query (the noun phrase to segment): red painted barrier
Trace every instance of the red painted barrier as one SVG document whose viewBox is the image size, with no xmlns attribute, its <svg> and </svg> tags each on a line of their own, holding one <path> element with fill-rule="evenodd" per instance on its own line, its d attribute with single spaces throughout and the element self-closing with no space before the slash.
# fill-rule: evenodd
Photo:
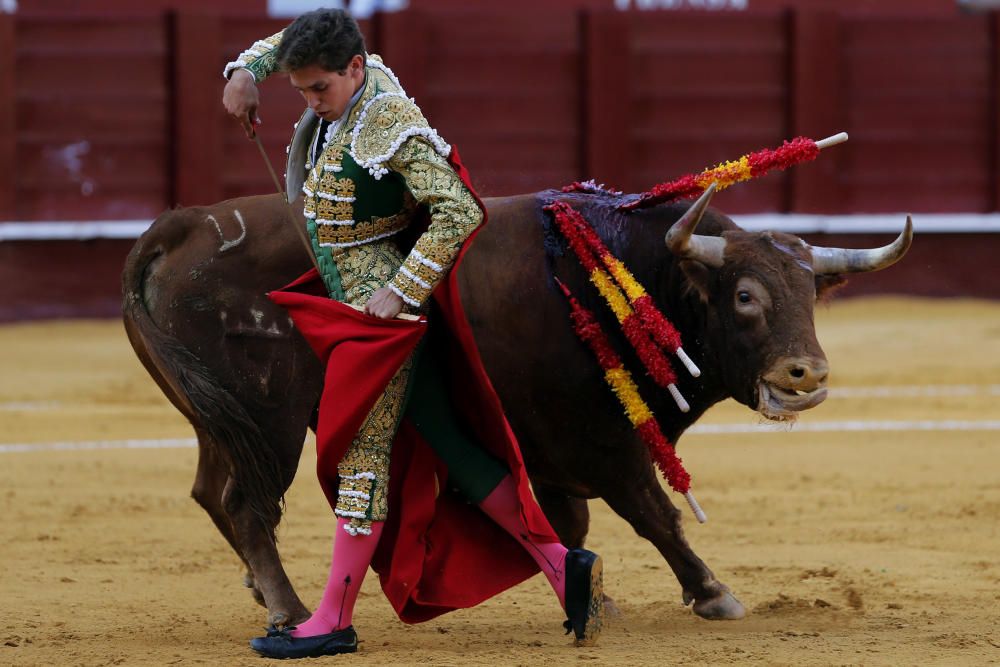
<svg viewBox="0 0 1000 667">
<path fill-rule="evenodd" d="M 948 12 L 938 0 L 813 2 L 754 1 L 747 12 L 616 12 L 610 2 L 568 0 L 506 11 L 468 5 L 430 9 L 436 2 L 414 0 L 408 12 L 378 15 L 362 25 L 371 51 L 382 54 L 442 136 L 459 147 L 481 193 L 493 196 L 550 188 L 588 177 L 633 192 L 801 134 L 817 138 L 846 129 L 852 140 L 806 165 L 725 191 L 715 204 L 732 214 L 761 211 L 825 213 L 991 211 L 1000 210 L 1000 15 Z M 0 18 L 0 221 L 151 219 L 166 208 L 272 191 L 273 186 L 255 147 L 222 109 L 223 66 L 256 39 L 271 34 L 288 23 L 228 6 L 224 15 L 187 0 L 157 0 L 157 7 L 181 7 L 172 12 L 41 14 L 26 0 L 21 13 Z M 37 299 L 57 299 L 55 288 L 32 295 L 8 287 L 0 296 L 7 319 L 27 312 L 79 314 L 99 303 L 102 313 L 117 297 L 115 274 L 76 262 L 89 276 L 61 306 L 37 305 Z M 278 172 L 284 171 L 284 149 L 303 104 L 280 74 L 262 85 L 261 137 Z M 40 245 L 3 241 L 4 285 L 12 272 L 37 270 Z M 936 295 L 918 276 L 894 282 L 887 271 L 857 283 Z M 88 244 L 85 256 L 118 263 L 125 242 Z M 993 282 L 957 279 L 940 284 L 980 295 L 999 296 Z M 952 235 L 940 247 L 957 247 L 972 235 Z M 995 245 L 987 235 L 976 238 L 979 250 Z M 71 257 L 70 242 L 50 245 Z M 117 0 L 99 0 L 108 12 Z"/>
<path fill-rule="evenodd" d="M 992 211 L 1000 204 L 1000 52 L 997 17 L 856 13 L 821 10 L 733 12 L 642 12 L 535 10 L 527 23 L 522 13 L 474 9 L 387 13 L 364 25 L 372 51 L 383 54 L 442 135 L 458 146 L 486 195 L 512 194 L 592 178 L 632 191 L 803 134 L 815 137 L 847 129 L 852 140 L 811 165 L 726 193 L 730 211 L 870 212 L 889 211 Z M 0 15 L 0 95 L 0 163 L 12 177 L 0 184 L 0 220 L 150 218 L 165 208 L 271 191 L 270 180 L 253 146 L 221 109 L 222 66 L 254 40 L 282 28 L 284 20 L 186 10 L 169 14 L 110 18 Z M 283 150 L 303 103 L 279 75 L 262 85 L 261 136 L 275 164 L 284 165 Z"/>
</svg>

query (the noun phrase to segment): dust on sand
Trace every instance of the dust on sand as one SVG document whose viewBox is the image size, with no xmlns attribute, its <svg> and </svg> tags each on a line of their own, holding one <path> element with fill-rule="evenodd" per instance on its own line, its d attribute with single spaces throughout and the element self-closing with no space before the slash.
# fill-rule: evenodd
<svg viewBox="0 0 1000 667">
<path fill-rule="evenodd" d="M 688 537 L 699 554 L 747 607 L 749 615 L 740 622 L 704 622 L 682 605 L 679 587 L 661 556 L 600 502 L 594 502 L 590 546 L 604 556 L 607 590 L 621 611 L 594 648 L 575 649 L 561 632 L 561 613 L 540 576 L 480 606 L 413 627 L 398 622 L 371 576 L 367 579 L 355 619 L 363 641 L 359 654 L 335 659 L 341 663 L 390 665 L 713 664 L 1000 664 L 1000 384 L 1000 303 L 883 299 L 846 300 L 817 312 L 817 330 L 832 365 L 831 397 L 792 428 L 758 433 L 688 434 L 679 449 L 711 521 L 702 527 L 687 518 Z M 0 665 L 261 664 L 245 643 L 260 632 L 266 616 L 241 585 L 242 567 L 209 520 L 188 496 L 198 453 L 193 448 L 8 451 L 0 445 Z M 0 333 L 0 444 L 179 439 L 182 446 L 193 434 L 136 362 L 118 322 L 69 322 L 5 326 Z M 323 586 L 333 522 L 313 475 L 314 456 L 308 445 L 279 535 L 285 563 L 306 604 L 316 602 Z M 729 403 L 715 407 L 700 424 L 755 425 L 759 419 L 742 406 Z M 916 422 L 901 430 L 843 430 L 846 422 Z M 945 421 L 980 427 L 964 430 L 918 430 Z"/>
</svg>

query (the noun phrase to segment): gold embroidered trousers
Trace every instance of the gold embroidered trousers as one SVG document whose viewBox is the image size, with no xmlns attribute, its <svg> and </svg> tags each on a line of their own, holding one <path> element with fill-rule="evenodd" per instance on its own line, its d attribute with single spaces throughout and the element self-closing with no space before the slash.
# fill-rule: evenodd
<svg viewBox="0 0 1000 667">
<path fill-rule="evenodd" d="M 347 529 L 350 533 L 370 534 L 372 522 L 385 521 L 388 507 L 387 496 L 391 447 L 400 418 L 413 361 L 411 356 L 398 370 L 372 408 L 338 466 L 340 481 L 335 515 L 350 520 Z M 381 240 L 358 246 L 340 249 L 333 253 L 345 293 L 345 303 L 363 307 L 377 289 L 385 286 L 396 273 L 403 261 L 403 257 L 392 241 Z"/>
</svg>

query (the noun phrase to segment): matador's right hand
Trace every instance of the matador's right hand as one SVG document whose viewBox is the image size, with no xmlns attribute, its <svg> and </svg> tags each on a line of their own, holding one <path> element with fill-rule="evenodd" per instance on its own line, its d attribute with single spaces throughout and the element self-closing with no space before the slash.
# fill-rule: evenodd
<svg viewBox="0 0 1000 667">
<path fill-rule="evenodd" d="M 261 122 L 257 114 L 260 99 L 253 75 L 247 70 L 241 68 L 233 71 L 231 77 L 224 90 L 223 99 L 223 104 L 227 112 L 238 120 L 250 140 L 255 136 L 254 126 Z"/>
</svg>

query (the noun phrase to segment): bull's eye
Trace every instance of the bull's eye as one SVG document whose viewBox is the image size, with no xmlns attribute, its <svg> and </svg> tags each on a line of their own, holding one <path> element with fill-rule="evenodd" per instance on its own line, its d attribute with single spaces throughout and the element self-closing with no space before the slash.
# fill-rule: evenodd
<svg viewBox="0 0 1000 667">
<path fill-rule="evenodd" d="M 744 290 L 740 290 L 737 294 L 738 301 L 743 304 L 749 304 L 752 300 L 752 296 L 748 291 Z"/>
</svg>

